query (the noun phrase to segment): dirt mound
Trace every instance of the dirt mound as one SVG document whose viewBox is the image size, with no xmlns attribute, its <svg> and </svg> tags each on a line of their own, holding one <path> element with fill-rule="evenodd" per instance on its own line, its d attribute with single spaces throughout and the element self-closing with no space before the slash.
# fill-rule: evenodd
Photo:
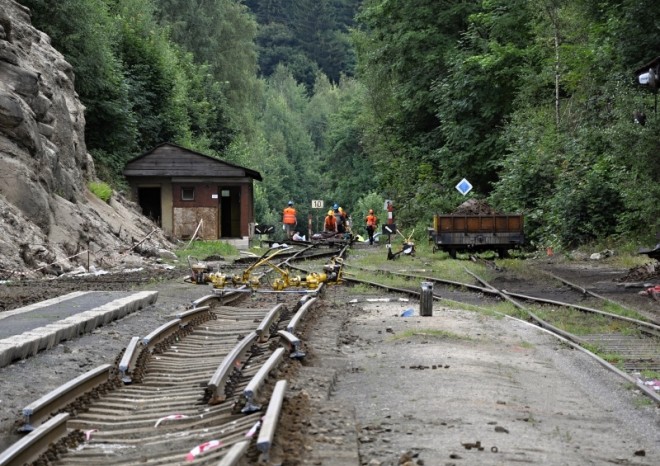
<svg viewBox="0 0 660 466">
<path fill-rule="evenodd" d="M 474 199 L 470 199 L 458 206 L 456 210 L 452 213 L 462 215 L 496 215 L 499 213 L 488 204 L 485 200 Z"/>
<path fill-rule="evenodd" d="M 624 283 L 631 282 L 660 282 L 660 262 L 656 261 L 655 262 L 646 264 L 630 269 L 626 275 L 615 280 L 615 281 Z"/>
</svg>

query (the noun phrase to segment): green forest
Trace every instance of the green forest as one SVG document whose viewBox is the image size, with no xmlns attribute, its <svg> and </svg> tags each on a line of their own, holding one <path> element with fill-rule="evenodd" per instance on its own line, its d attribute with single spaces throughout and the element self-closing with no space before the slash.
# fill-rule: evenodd
<svg viewBox="0 0 660 466">
<path fill-rule="evenodd" d="M 256 184 L 256 221 L 276 224 L 287 201 L 292 199 L 305 219 L 315 199 L 339 205 L 360 220 L 371 207 L 382 214 L 384 199 L 393 200 L 398 227 L 424 236 L 434 213 L 450 213 L 468 198 L 484 200 L 497 211 L 524 213 L 530 247 L 572 248 L 592 244 L 653 244 L 660 224 L 660 125 L 657 113 L 657 86 L 653 81 L 642 84 L 635 73 L 660 55 L 660 1 L 646 0 L 18 0 L 31 9 L 33 25 L 47 33 L 74 68 L 76 89 L 86 109 L 86 144 L 95 161 L 98 176 L 118 190 L 126 189 L 120 173 L 125 162 L 166 140 L 259 171 L 265 180 Z M 454 188 L 465 177 L 474 187 L 465 197 Z"/>
</svg>

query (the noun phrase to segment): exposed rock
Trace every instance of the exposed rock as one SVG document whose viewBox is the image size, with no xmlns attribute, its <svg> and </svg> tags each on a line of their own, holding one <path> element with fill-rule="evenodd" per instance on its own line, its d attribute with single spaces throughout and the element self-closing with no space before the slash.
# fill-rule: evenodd
<svg viewBox="0 0 660 466">
<path fill-rule="evenodd" d="M 75 91 L 73 67 L 52 47 L 48 36 L 31 25 L 29 9 L 12 0 L 0 0 L 0 275 L 59 274 L 83 265 L 88 266 L 94 264 L 104 268 L 126 262 L 134 263 L 144 259 L 144 252 L 173 248 L 162 232 L 151 222 L 138 213 L 137 207 L 117 193 L 109 203 L 102 202 L 88 191 L 87 183 L 95 179 L 94 165 L 84 143 L 85 110 Z M 140 248 L 134 246 L 141 241 Z"/>
</svg>

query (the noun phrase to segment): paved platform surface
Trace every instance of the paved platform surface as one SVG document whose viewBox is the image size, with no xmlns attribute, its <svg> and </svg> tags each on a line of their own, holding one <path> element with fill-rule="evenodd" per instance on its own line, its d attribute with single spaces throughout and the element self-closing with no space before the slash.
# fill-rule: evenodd
<svg viewBox="0 0 660 466">
<path fill-rule="evenodd" d="M 108 323 L 156 302 L 158 291 L 127 292 L 111 291 L 94 291 L 90 292 L 76 292 L 21 308 L 0 313 L 0 368 L 8 365 L 15 361 L 33 356 L 42 350 L 51 348 L 58 343 L 92 331 L 97 327 Z"/>
</svg>

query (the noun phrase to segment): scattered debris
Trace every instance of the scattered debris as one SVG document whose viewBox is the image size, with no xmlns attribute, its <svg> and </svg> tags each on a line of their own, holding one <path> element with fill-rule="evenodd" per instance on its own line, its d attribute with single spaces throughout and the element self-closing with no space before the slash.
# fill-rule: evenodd
<svg viewBox="0 0 660 466">
<path fill-rule="evenodd" d="M 614 255 L 614 251 L 610 250 L 604 250 L 604 251 L 591 254 L 590 256 L 590 260 L 601 260 L 610 257 Z"/>
<path fill-rule="evenodd" d="M 653 263 L 650 263 L 635 267 L 630 269 L 626 275 L 616 280 L 616 281 L 625 283 L 630 282 L 651 282 L 660 281 L 660 267 L 657 262 Z"/>
<path fill-rule="evenodd" d="M 461 444 L 465 449 L 470 450 L 473 448 L 475 448 L 480 451 L 482 451 L 485 449 L 484 448 L 479 440 L 475 441 L 477 442 L 471 443 L 463 443 Z"/>
<path fill-rule="evenodd" d="M 650 287 L 643 291 L 639 292 L 640 295 L 647 295 L 656 300 L 656 301 L 660 301 L 660 285 L 657 285 Z"/>
</svg>

